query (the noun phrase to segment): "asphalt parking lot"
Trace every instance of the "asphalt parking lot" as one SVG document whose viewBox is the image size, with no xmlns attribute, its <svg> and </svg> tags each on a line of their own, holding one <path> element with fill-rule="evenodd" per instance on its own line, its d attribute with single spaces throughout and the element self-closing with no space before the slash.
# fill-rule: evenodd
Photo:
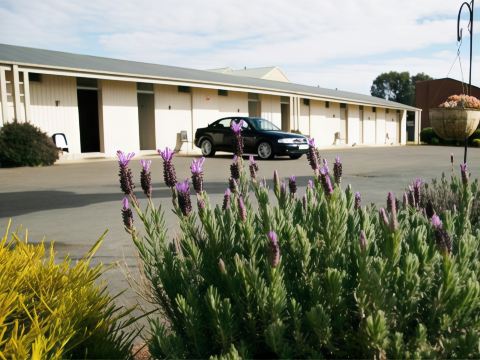
<svg viewBox="0 0 480 360">
<path fill-rule="evenodd" d="M 14 227 L 28 227 L 30 242 L 40 242 L 44 237 L 48 241 L 55 241 L 59 259 L 68 254 L 74 259 L 80 258 L 104 231 L 108 229 L 105 241 L 94 259 L 107 264 L 126 263 L 136 272 L 137 259 L 132 242 L 123 229 L 120 212 L 122 195 L 119 188 L 117 175 L 118 167 L 115 160 L 99 161 L 87 160 L 80 162 L 62 164 L 51 167 L 0 169 L 0 228 L 3 232 L 10 217 Z M 343 185 L 352 184 L 355 191 L 361 191 L 363 202 L 384 203 L 388 191 L 394 191 L 400 199 L 406 186 L 416 177 L 428 180 L 451 171 L 450 153 L 454 154 L 456 172 L 463 157 L 463 149 L 458 147 L 405 146 L 401 147 L 360 147 L 345 149 L 321 150 L 320 154 L 332 164 L 337 154 L 343 162 Z M 304 193 L 307 182 L 313 175 L 305 156 L 298 160 L 282 158 L 271 161 L 259 161 L 259 176 L 271 179 L 276 168 L 282 178 L 296 174 L 300 193 Z M 212 203 L 220 203 L 227 185 L 231 155 L 219 155 L 214 158 L 208 158 L 205 163 L 205 189 L 210 194 Z M 166 221 L 171 237 L 175 236 L 177 229 L 176 218 L 170 210 L 171 198 L 170 191 L 163 183 L 162 162 L 159 156 L 152 156 L 152 175 L 154 186 L 154 202 L 163 206 L 166 214 Z M 110 291 L 116 293 L 128 287 L 123 271 L 114 266 L 105 275 Z M 189 168 L 192 157 L 176 156 L 174 160 L 178 180 L 190 177 Z M 477 177 L 480 166 L 480 149 L 469 149 L 469 163 L 472 176 Z M 118 300 L 126 305 L 133 305 L 138 298 L 130 290 Z M 134 159 L 131 165 L 138 183 L 140 168 L 139 160 Z"/>
</svg>

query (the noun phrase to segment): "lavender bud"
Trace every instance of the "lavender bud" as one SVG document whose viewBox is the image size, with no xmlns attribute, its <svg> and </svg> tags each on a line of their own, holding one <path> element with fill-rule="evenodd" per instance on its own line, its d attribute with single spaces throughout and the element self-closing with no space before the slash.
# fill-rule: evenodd
<svg viewBox="0 0 480 360">
<path fill-rule="evenodd" d="M 123 223 L 126 229 L 128 230 L 132 230 L 133 226 L 133 214 L 129 206 L 128 198 L 124 197 L 122 201 L 122 215 Z"/>
<path fill-rule="evenodd" d="M 387 199 L 387 211 L 391 213 L 393 210 L 395 206 L 395 198 L 393 193 L 392 192 L 388 192 Z"/>
<path fill-rule="evenodd" d="M 432 226 L 434 227 L 434 232 L 437 245 L 440 250 L 447 253 L 451 253 L 452 247 L 451 239 L 448 233 L 443 229 L 443 225 L 438 215 L 433 215 L 431 219 Z"/>
<path fill-rule="evenodd" d="M 381 208 L 379 211 L 379 215 L 380 219 L 384 225 L 388 227 L 389 225 L 389 221 L 386 212 L 384 208 Z"/>
<path fill-rule="evenodd" d="M 403 209 L 406 209 L 407 208 L 409 204 L 409 200 L 408 196 L 406 192 L 404 192 L 403 197 Z"/>
<path fill-rule="evenodd" d="M 415 198 L 414 191 L 412 186 L 409 187 L 408 198 L 408 202 L 410 206 L 415 207 L 416 207 L 416 203 Z"/>
<path fill-rule="evenodd" d="M 280 259 L 280 250 L 277 235 L 274 231 L 270 231 L 267 236 L 269 241 L 268 244 L 268 257 L 270 262 L 270 266 L 274 268 L 278 266 Z"/>
<path fill-rule="evenodd" d="M 240 169 L 238 161 L 238 157 L 236 154 L 233 158 L 233 162 L 230 166 L 231 178 L 238 180 L 240 177 Z"/>
<path fill-rule="evenodd" d="M 341 164 L 340 159 L 338 156 L 335 158 L 334 167 L 334 175 L 335 183 L 340 186 L 342 174 L 342 162 Z"/>
<path fill-rule="evenodd" d="M 205 210 L 206 206 L 205 202 L 202 198 L 197 195 L 197 206 L 199 210 L 199 212 L 203 212 Z"/>
<path fill-rule="evenodd" d="M 233 121 L 231 125 L 231 128 L 234 134 L 235 141 L 234 144 L 235 149 L 235 154 L 240 157 L 243 155 L 243 138 L 241 134 L 243 124 L 243 120 L 241 120 L 238 122 Z"/>
<path fill-rule="evenodd" d="M 358 210 L 359 209 L 361 208 L 361 194 L 358 192 L 355 193 L 354 208 Z"/>
<path fill-rule="evenodd" d="M 307 158 L 311 167 L 315 172 L 318 171 L 318 166 L 319 168 L 318 161 L 319 161 L 317 152 L 315 146 L 315 142 L 313 138 L 309 138 L 311 139 L 308 139 L 309 150 L 308 148 Z"/>
<path fill-rule="evenodd" d="M 220 273 L 225 275 L 227 274 L 226 267 L 224 262 L 220 257 L 218 264 L 219 269 Z"/>
<path fill-rule="evenodd" d="M 230 203 L 231 193 L 230 189 L 227 189 L 224 194 L 223 204 L 222 206 L 222 210 L 225 210 L 229 208 L 230 207 Z"/>
<path fill-rule="evenodd" d="M 313 189 L 314 185 L 314 184 L 313 180 L 309 179 L 311 180 L 308 180 L 307 184 L 307 188 L 312 189 Z"/>
<path fill-rule="evenodd" d="M 192 208 L 190 196 L 190 189 L 188 179 L 183 182 L 179 183 L 176 184 L 176 188 L 178 196 L 178 204 L 182 213 L 184 216 L 188 216 L 192 210 Z"/>
<path fill-rule="evenodd" d="M 320 170 L 320 178 L 324 191 L 325 194 L 328 198 L 333 192 L 333 188 L 331 182 L 330 177 L 328 173 L 328 169 L 324 167 L 323 166 Z"/>
<path fill-rule="evenodd" d="M 302 205 L 304 210 L 306 211 L 307 209 L 307 197 L 305 193 L 302 198 Z"/>
<path fill-rule="evenodd" d="M 256 179 L 256 174 L 258 171 L 259 170 L 258 165 L 254 159 L 253 155 L 250 155 L 249 160 L 249 165 L 250 175 L 252 179 Z"/>
<path fill-rule="evenodd" d="M 291 176 L 289 179 L 289 188 L 290 194 L 294 195 L 297 191 L 296 177 L 295 176 Z"/>
<path fill-rule="evenodd" d="M 135 187 L 133 180 L 133 176 L 130 168 L 128 168 L 128 164 L 135 154 L 132 152 L 127 154 L 119 150 L 118 149 L 117 153 L 119 168 L 119 177 L 120 185 L 122 192 L 126 195 L 133 195 L 133 190 Z"/>
<path fill-rule="evenodd" d="M 359 242 L 360 248 L 362 252 L 365 252 L 367 248 L 367 243 L 366 236 L 364 230 L 361 230 L 359 238 Z"/>
<path fill-rule="evenodd" d="M 273 180 L 274 184 L 274 190 L 275 194 L 279 194 L 280 190 L 280 181 L 279 176 L 277 170 L 274 170 Z"/>
<path fill-rule="evenodd" d="M 462 182 L 464 186 L 467 186 L 469 182 L 469 177 L 467 164 L 465 163 L 460 165 L 461 170 L 461 174 Z"/>
<path fill-rule="evenodd" d="M 165 183 L 167 187 L 173 188 L 176 184 L 177 181 L 175 169 L 172 163 L 173 156 L 175 152 L 167 147 L 163 150 L 164 151 L 158 150 L 158 152 L 161 156 L 163 160 L 164 180 Z"/>
<path fill-rule="evenodd" d="M 229 178 L 229 188 L 232 193 L 237 193 L 238 191 L 238 185 L 236 180 L 232 178 Z"/>
<path fill-rule="evenodd" d="M 433 204 L 432 204 L 431 200 L 428 200 L 425 210 L 425 211 L 427 218 L 432 219 L 435 214 L 435 212 L 433 208 Z"/>
<path fill-rule="evenodd" d="M 247 220 L 247 212 L 242 196 L 239 196 L 237 199 L 239 213 L 240 219 L 243 223 L 244 222 Z"/>
<path fill-rule="evenodd" d="M 205 157 L 203 157 L 197 160 L 193 160 L 191 165 L 190 167 L 192 175 L 192 181 L 193 187 L 197 194 L 202 193 L 203 189 L 203 165 L 205 161 Z"/>
<path fill-rule="evenodd" d="M 151 174 L 150 170 L 152 161 L 150 160 L 141 160 L 142 168 L 140 176 L 140 180 L 142 189 L 145 195 L 149 198 L 150 198 L 152 193 Z"/>
<path fill-rule="evenodd" d="M 283 182 L 282 180 L 281 184 L 280 193 L 282 197 L 286 197 L 287 191 L 287 186 L 284 180 Z"/>
</svg>

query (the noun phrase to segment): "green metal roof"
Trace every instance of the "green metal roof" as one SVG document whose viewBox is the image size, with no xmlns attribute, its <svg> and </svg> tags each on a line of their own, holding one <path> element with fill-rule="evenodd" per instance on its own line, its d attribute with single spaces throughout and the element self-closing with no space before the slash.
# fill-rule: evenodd
<svg viewBox="0 0 480 360">
<path fill-rule="evenodd" d="M 105 73 L 123 75 L 134 75 L 138 77 L 183 81 L 214 84 L 220 86 L 230 86 L 241 87 L 252 90 L 261 89 L 276 92 L 288 93 L 294 95 L 316 97 L 343 102 L 353 102 L 367 105 L 410 110 L 419 110 L 417 108 L 371 96 L 350 92 L 303 85 L 299 84 L 224 74 L 212 71 L 185 68 L 148 63 L 77 54 L 18 46 L 4 44 L 0 44 L 0 63 L 8 64 L 29 65 L 37 67 L 45 66 L 49 67 L 75 70 L 94 73 Z"/>
</svg>

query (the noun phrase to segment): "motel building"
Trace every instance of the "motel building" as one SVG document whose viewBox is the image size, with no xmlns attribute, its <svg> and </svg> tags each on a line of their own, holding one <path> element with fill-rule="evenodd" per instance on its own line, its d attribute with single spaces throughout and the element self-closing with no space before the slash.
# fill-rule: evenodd
<svg viewBox="0 0 480 360">
<path fill-rule="evenodd" d="M 366 95 L 291 83 L 278 68 L 196 70 L 192 69 L 68 53 L 0 44 L 0 125 L 14 121 L 32 123 L 50 135 L 61 134 L 66 138 L 68 150 L 63 156 L 67 158 L 78 158 L 92 156 L 114 156 L 118 149 L 145 153 L 168 146 L 184 153 L 200 153 L 193 145 L 195 130 L 223 117 L 234 116 L 259 116 L 269 120 L 285 131 L 296 131 L 314 138 L 318 147 L 363 145 L 368 146 L 403 145 L 410 141 L 418 143 L 420 109 Z M 412 125 L 411 138 L 407 139 L 407 112 L 411 112 L 415 121 Z"/>
</svg>

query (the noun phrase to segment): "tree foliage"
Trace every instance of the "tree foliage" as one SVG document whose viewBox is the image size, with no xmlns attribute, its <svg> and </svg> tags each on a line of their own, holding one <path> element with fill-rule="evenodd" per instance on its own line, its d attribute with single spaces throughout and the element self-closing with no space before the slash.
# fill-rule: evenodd
<svg viewBox="0 0 480 360">
<path fill-rule="evenodd" d="M 413 106 L 415 101 L 415 83 L 419 81 L 429 80 L 433 79 L 430 76 L 424 73 L 420 73 L 410 76 L 409 72 L 400 72 L 392 71 L 380 74 L 373 82 L 370 95 Z"/>
</svg>

